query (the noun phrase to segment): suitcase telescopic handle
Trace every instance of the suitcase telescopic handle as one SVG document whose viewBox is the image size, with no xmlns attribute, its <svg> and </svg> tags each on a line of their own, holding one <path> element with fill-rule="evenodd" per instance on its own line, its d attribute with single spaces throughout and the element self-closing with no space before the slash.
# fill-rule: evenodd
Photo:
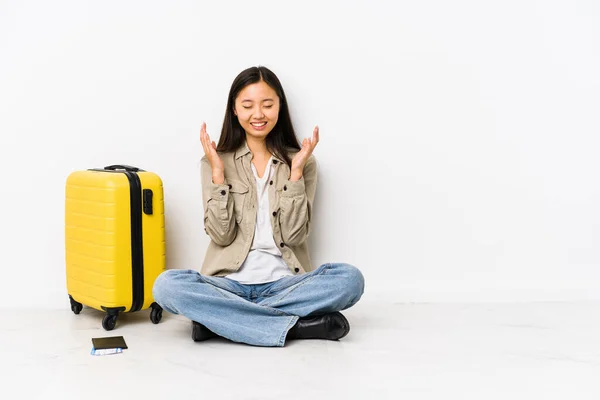
<svg viewBox="0 0 600 400">
<path fill-rule="evenodd" d="M 137 172 L 141 170 L 137 167 L 126 165 L 112 165 L 104 167 L 105 170 L 112 170 L 123 169 L 127 171 Z"/>
</svg>

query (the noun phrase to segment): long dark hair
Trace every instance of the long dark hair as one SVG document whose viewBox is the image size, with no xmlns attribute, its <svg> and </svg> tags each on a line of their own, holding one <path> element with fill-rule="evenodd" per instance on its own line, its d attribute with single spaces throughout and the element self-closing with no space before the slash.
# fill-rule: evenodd
<svg viewBox="0 0 600 400">
<path fill-rule="evenodd" d="M 301 147 L 296 137 L 289 111 L 287 102 L 283 88 L 277 76 L 270 70 L 262 65 L 257 67 L 251 67 L 243 71 L 234 79 L 229 93 L 225 115 L 221 133 L 217 147 L 217 151 L 222 152 L 229 152 L 234 151 L 243 145 L 246 139 L 246 135 L 244 130 L 241 126 L 234 112 L 235 106 L 235 100 L 242 89 L 251 84 L 263 81 L 271 87 L 279 97 L 280 105 L 278 117 L 278 121 L 266 138 L 266 145 L 268 150 L 276 156 L 284 161 L 291 169 L 291 160 L 288 155 L 288 150 L 293 149 L 300 150 Z"/>
</svg>

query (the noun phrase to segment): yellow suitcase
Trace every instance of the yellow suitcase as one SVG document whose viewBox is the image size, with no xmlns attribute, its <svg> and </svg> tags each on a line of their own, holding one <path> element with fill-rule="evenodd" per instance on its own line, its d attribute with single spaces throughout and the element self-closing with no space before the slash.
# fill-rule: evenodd
<svg viewBox="0 0 600 400">
<path fill-rule="evenodd" d="M 155 280 L 166 268 L 164 205 L 163 187 L 161 179 L 157 174 L 126 165 L 112 165 L 101 169 L 91 169 L 72 172 L 66 182 L 65 214 L 66 280 L 72 311 L 78 315 L 85 305 L 106 312 L 101 325 L 106 330 L 114 329 L 120 312 L 134 312 L 151 308 L 150 319 L 155 325 L 162 319 L 162 308 L 153 300 L 152 289 Z"/>
</svg>

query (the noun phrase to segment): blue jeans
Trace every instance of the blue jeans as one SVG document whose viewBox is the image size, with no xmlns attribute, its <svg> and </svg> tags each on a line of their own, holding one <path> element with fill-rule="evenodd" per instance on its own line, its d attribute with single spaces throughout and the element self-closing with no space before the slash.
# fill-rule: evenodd
<svg viewBox="0 0 600 400">
<path fill-rule="evenodd" d="M 283 347 L 288 330 L 302 317 L 327 313 L 346 309 L 354 305 L 362 296 L 364 289 L 364 277 L 356 267 L 347 264 L 329 263 L 321 266 L 316 270 L 300 275 L 285 277 L 273 282 L 262 284 L 243 284 L 225 277 L 204 276 L 194 270 L 167 270 L 158 277 L 153 288 L 154 300 L 165 310 L 174 314 L 179 314 L 202 324 L 215 333 L 232 341 L 260 346 Z"/>
</svg>

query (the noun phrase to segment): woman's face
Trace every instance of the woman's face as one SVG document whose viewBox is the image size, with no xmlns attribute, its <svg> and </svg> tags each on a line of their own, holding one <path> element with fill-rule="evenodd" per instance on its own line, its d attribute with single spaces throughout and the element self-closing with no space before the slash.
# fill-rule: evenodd
<svg viewBox="0 0 600 400">
<path fill-rule="evenodd" d="M 235 101 L 235 114 L 238 118 L 240 124 L 245 131 L 247 135 L 257 138 L 264 139 L 270 132 L 277 123 L 280 105 L 279 98 L 274 90 L 267 84 L 263 81 L 248 85 L 240 91 Z"/>
</svg>

